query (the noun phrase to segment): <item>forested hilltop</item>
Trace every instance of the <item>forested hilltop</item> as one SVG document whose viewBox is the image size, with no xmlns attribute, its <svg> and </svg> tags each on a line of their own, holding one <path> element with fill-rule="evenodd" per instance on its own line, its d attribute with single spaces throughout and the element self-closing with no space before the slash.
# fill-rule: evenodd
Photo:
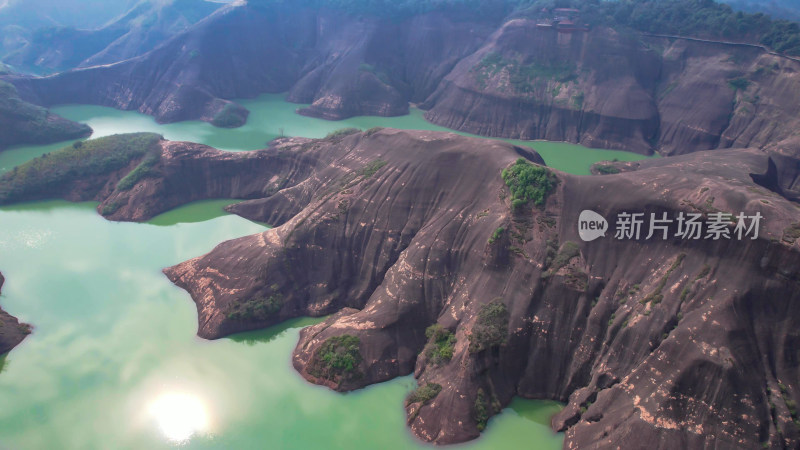
<svg viewBox="0 0 800 450">
<path fill-rule="evenodd" d="M 796 21 L 800 21 L 800 3 L 795 0 L 728 0 L 727 3 L 735 9 L 753 13 L 760 12 L 773 16 Z"/>
<path fill-rule="evenodd" d="M 574 8 L 580 10 L 580 20 L 591 26 L 607 26 L 649 33 L 666 34 L 735 41 L 764 45 L 777 52 L 792 55 L 800 55 L 800 25 L 795 22 L 773 18 L 762 13 L 749 13 L 735 10 L 728 5 L 711 0 L 617 0 L 613 1 L 593 0 L 411 0 L 400 2 L 389 0 L 299 0 L 290 4 L 282 0 L 249 0 L 247 4 L 273 8 L 280 5 L 295 8 L 299 6 L 338 9 L 353 14 L 378 15 L 399 19 L 434 11 L 446 11 L 450 13 L 489 20 L 500 20 L 510 16 L 537 18 L 550 17 L 553 8 Z"/>
</svg>

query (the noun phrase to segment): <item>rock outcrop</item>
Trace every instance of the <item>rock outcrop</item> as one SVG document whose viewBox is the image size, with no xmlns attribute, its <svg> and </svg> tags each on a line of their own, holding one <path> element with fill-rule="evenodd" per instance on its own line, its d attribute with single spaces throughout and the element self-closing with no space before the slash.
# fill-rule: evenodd
<svg viewBox="0 0 800 450">
<path fill-rule="evenodd" d="M 501 23 L 430 13 L 394 22 L 373 16 L 355 17 L 331 10 L 254 6 L 238 3 L 223 8 L 152 51 L 124 62 L 72 71 L 43 78 L 9 77 L 27 100 L 43 104 L 64 103 L 93 103 L 152 114 L 160 123 L 199 118 L 213 123 L 226 108 L 238 108 L 228 100 L 270 92 L 289 92 L 289 101 L 311 104 L 299 113 L 330 119 L 369 114 L 390 116 L 407 113 L 409 102 L 421 104 L 429 121 L 455 129 L 488 136 L 530 139 L 564 140 L 591 146 L 670 155 L 710 149 L 756 147 L 797 156 L 798 99 L 800 62 L 752 46 L 638 35 L 599 27 L 590 31 L 565 34 L 538 27 L 534 20 L 518 18 Z M 236 122 L 216 121 L 231 126 L 242 123 L 242 113 Z"/>
<path fill-rule="evenodd" d="M 331 119 L 339 119 L 357 115 L 400 115 L 408 113 L 408 100 L 422 102 L 460 58 L 474 51 L 492 30 L 487 24 L 452 21 L 442 14 L 433 14 L 411 19 L 399 24 L 377 19 L 362 20 L 340 13 L 278 7 L 273 9 L 237 4 L 222 8 L 206 19 L 145 55 L 113 64 L 79 69 L 47 77 L 11 76 L 7 78 L 18 86 L 27 99 L 42 104 L 71 103 L 92 103 L 151 114 L 161 123 L 197 119 L 211 122 L 233 98 L 253 97 L 264 92 L 289 92 L 290 100 L 312 104 L 301 113 Z"/>
<path fill-rule="evenodd" d="M 641 163 L 637 170 L 608 176 L 580 177 L 554 172 L 559 182 L 543 206 L 515 209 L 500 173 L 521 156 L 513 146 L 439 133 L 375 130 L 326 141 L 283 140 L 262 153 L 285 156 L 291 168 L 263 172 L 264 179 L 286 179 L 284 186 L 265 198 L 235 204 L 230 211 L 277 226 L 263 233 L 222 243 L 208 254 L 164 270 L 170 279 L 190 292 L 197 305 L 200 337 L 213 338 L 273 324 L 294 316 L 334 314 L 324 322 L 303 331 L 294 355 L 294 366 L 311 381 L 340 390 L 350 390 L 413 372 L 421 385 L 440 385 L 435 397 L 408 404 L 410 427 L 419 438 L 442 444 L 474 439 L 488 418 L 515 396 L 564 400 L 568 406 L 553 421 L 554 428 L 566 431 L 566 448 L 608 445 L 641 448 L 724 446 L 795 445 L 800 437 L 794 418 L 799 383 L 796 347 L 800 223 L 796 206 L 769 189 L 780 184 L 767 153 L 754 149 L 708 152 Z M 683 240 L 678 238 L 621 240 L 610 237 L 579 244 L 576 219 L 584 208 L 611 218 L 625 211 L 662 214 L 742 212 L 764 216 L 758 240 Z M 430 352 L 426 329 L 435 323 L 454 336 L 449 359 Z M 351 371 L 322 364 L 341 357 Z M 506 319 L 503 327 L 481 317 Z"/>
<path fill-rule="evenodd" d="M 310 175 L 316 166 L 308 164 L 305 157 L 270 151 L 225 152 L 197 143 L 165 141 L 160 135 L 150 133 L 136 133 L 104 137 L 44 155 L 18 167 L 0 177 L 0 204 L 7 204 L 57 198 L 73 201 L 97 201 L 99 213 L 111 220 L 143 221 L 181 205 L 196 200 L 225 198 L 248 199 L 267 197 L 295 180 Z M 310 140 L 300 140 L 313 146 Z"/>
<path fill-rule="evenodd" d="M 28 324 L 20 323 L 17 319 L 1 309 L 0 310 L 0 355 L 3 355 L 21 343 L 31 332 L 31 328 Z M 0 273 L 0 290 L 6 280 Z"/>
<path fill-rule="evenodd" d="M 795 72 L 800 68 L 800 63 L 751 47 L 699 41 L 627 35 L 603 28 L 567 36 L 536 27 L 534 20 L 517 19 L 505 23 L 479 51 L 460 62 L 422 106 L 429 110 L 425 117 L 437 124 L 478 134 L 529 139 L 567 140 L 594 147 L 615 148 L 645 153 L 657 151 L 665 156 L 710 149 L 735 147 L 790 148 L 797 155 L 798 147 L 790 145 L 799 112 L 795 96 L 800 90 Z"/>
<path fill-rule="evenodd" d="M 211 339 L 274 324 L 296 316 L 331 316 L 324 322 L 303 330 L 292 361 L 306 379 L 339 390 L 351 390 L 413 372 L 424 390 L 407 402 L 409 427 L 422 439 L 441 444 L 471 440 L 513 396 L 564 401 L 568 406 L 552 420 L 554 429 L 565 431 L 567 449 L 616 444 L 628 448 L 795 446 L 800 440 L 796 407 L 800 386 L 797 341 L 800 268 L 800 215 L 796 206 L 778 194 L 788 182 L 771 154 L 754 148 L 716 151 L 639 162 L 616 174 L 583 178 L 550 170 L 550 185 L 540 203 L 517 201 L 500 172 L 521 165 L 541 174 L 539 155 L 509 144 L 434 132 L 376 129 L 318 140 L 292 138 L 276 140 L 267 150 L 231 154 L 194 144 L 157 140 L 158 160 L 152 158 L 147 175 L 121 184 L 143 160 L 86 180 L 82 197 L 117 205 L 106 216 L 118 220 L 142 220 L 190 200 L 225 197 L 251 199 L 228 207 L 231 212 L 276 226 L 262 233 L 222 243 L 209 253 L 164 270 L 167 276 L 190 293 L 198 309 L 198 335 Z M 646 224 L 639 239 L 614 239 L 614 217 L 623 212 L 663 215 L 698 214 L 708 221 L 717 213 L 762 215 L 758 238 L 735 239 L 734 221 L 721 223 L 734 238 L 689 240 L 676 237 L 676 224 L 648 239 Z M 595 210 L 613 223 L 605 238 L 583 243 L 578 236 L 578 215 L 585 209 Z M 58 192 L 79 192 L 68 182 Z"/>
</svg>

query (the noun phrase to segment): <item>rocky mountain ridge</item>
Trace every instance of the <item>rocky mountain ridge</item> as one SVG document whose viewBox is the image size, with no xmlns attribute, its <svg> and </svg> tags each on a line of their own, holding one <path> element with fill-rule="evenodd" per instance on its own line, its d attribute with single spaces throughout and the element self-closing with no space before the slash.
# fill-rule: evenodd
<svg viewBox="0 0 800 450">
<path fill-rule="evenodd" d="M 800 438 L 794 405 L 800 395 L 796 344 L 800 225 L 796 206 L 775 192 L 783 183 L 770 154 L 756 149 L 733 149 L 644 161 L 622 174 L 582 177 L 542 168 L 537 154 L 504 143 L 435 132 L 376 129 L 361 133 L 345 133 L 321 140 L 285 138 L 260 151 L 231 154 L 197 144 L 157 141 L 158 159 L 149 164 L 149 172 L 130 183 L 120 183 L 144 161 L 133 158 L 125 168 L 98 174 L 90 184 L 67 181 L 47 195 L 101 201 L 100 212 L 115 220 L 142 220 L 188 201 L 223 197 L 250 199 L 228 207 L 236 215 L 276 225 L 263 233 L 224 242 L 209 253 L 164 270 L 168 277 L 191 294 L 198 310 L 198 335 L 213 339 L 303 315 L 332 317 L 303 331 L 293 358 L 294 366 L 310 381 L 347 391 L 413 372 L 422 389 L 407 401 L 409 427 L 421 439 L 441 444 L 469 441 L 515 396 L 565 401 L 568 405 L 553 421 L 554 428 L 566 432 L 565 448 L 619 445 L 630 448 L 794 446 Z M 744 213 L 764 216 L 757 239 L 615 239 L 611 234 L 592 242 L 581 242 L 576 220 L 583 209 L 592 209 L 612 221 L 621 212 L 688 214 Z M 507 171 L 519 166 L 550 180 L 540 200 L 518 201 Z"/>
<path fill-rule="evenodd" d="M 117 64 L 84 68 L 44 78 L 6 77 L 17 85 L 25 99 L 43 104 L 66 103 L 91 103 L 144 112 L 163 122 L 198 119 L 235 126 L 244 122 L 247 113 L 230 100 L 254 96 L 264 92 L 288 92 L 289 101 L 311 104 L 299 113 L 333 120 L 359 115 L 399 115 L 407 113 L 410 101 L 427 110 L 426 118 L 433 123 L 486 136 L 570 141 L 590 146 L 671 155 L 716 148 L 757 147 L 797 155 L 800 139 L 797 132 L 800 63 L 754 47 L 630 34 L 599 27 L 587 32 L 566 34 L 540 27 L 534 19 L 513 19 L 501 24 L 460 20 L 436 12 L 396 22 L 323 10 L 262 9 L 239 4 L 225 7 L 147 54 Z M 236 120 L 223 120 L 233 111 Z"/>
</svg>

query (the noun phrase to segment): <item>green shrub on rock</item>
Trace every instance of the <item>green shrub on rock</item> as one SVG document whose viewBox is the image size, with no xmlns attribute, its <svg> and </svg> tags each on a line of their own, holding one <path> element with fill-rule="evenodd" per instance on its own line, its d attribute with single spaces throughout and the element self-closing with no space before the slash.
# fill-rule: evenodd
<svg viewBox="0 0 800 450">
<path fill-rule="evenodd" d="M 448 361 L 452 358 L 456 341 L 455 335 L 445 328 L 438 324 L 434 324 L 426 329 L 426 335 L 428 342 L 423 351 L 426 357 L 435 365 L 440 365 Z"/>
<path fill-rule="evenodd" d="M 496 299 L 491 302 L 483 306 L 479 312 L 478 317 L 469 336 L 470 343 L 469 350 L 472 353 L 477 353 L 486 349 L 504 344 L 507 340 L 508 330 L 508 326 L 510 315 L 507 308 L 501 299 Z"/>
<path fill-rule="evenodd" d="M 521 157 L 510 167 L 503 170 L 501 174 L 504 181 L 509 188 L 511 195 L 512 208 L 516 210 L 520 208 L 529 202 L 533 202 L 537 206 L 543 206 L 547 198 L 557 184 L 557 178 L 547 168 L 531 164 Z"/>
<path fill-rule="evenodd" d="M 358 367 L 363 359 L 360 350 L 360 340 L 357 336 L 349 335 L 342 335 L 328 338 L 314 353 L 309 363 L 308 372 L 315 377 L 334 381 L 359 377 L 360 373 Z"/>
<path fill-rule="evenodd" d="M 283 297 L 279 292 L 265 297 L 261 296 L 252 298 L 233 306 L 229 311 L 227 315 L 228 319 L 243 321 L 262 321 L 279 312 L 283 304 Z"/>
<path fill-rule="evenodd" d="M 474 417 L 477 423 L 477 427 L 479 431 L 483 431 L 488 423 L 489 415 L 489 406 L 484 392 L 482 388 L 479 388 L 477 394 L 474 406 Z"/>
<path fill-rule="evenodd" d="M 234 128 L 242 126 L 247 122 L 249 111 L 240 105 L 230 102 L 217 112 L 210 122 L 214 126 L 222 128 Z"/>
<path fill-rule="evenodd" d="M 435 398 L 442 390 L 442 386 L 438 384 L 434 383 L 427 383 L 424 385 L 419 387 L 410 393 L 407 399 L 408 404 L 420 402 L 424 404 L 429 402 Z"/>
</svg>

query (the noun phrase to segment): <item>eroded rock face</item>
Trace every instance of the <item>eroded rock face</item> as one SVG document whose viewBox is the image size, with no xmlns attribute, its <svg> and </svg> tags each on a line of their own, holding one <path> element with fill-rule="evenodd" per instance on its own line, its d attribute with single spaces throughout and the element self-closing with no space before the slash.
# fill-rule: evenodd
<svg viewBox="0 0 800 450">
<path fill-rule="evenodd" d="M 31 333 L 31 328 L 28 324 L 20 323 L 17 318 L 0 309 L 0 355 L 3 355 L 21 343 L 27 335 Z M 6 280 L 0 273 L 0 289 Z"/>
<path fill-rule="evenodd" d="M 253 97 L 262 92 L 282 92 L 288 89 L 297 77 L 297 55 L 289 50 L 287 43 L 276 38 L 293 25 L 286 23 L 280 24 L 262 14 L 256 14 L 243 7 L 223 7 L 206 20 L 169 40 L 146 54 L 116 63 L 78 69 L 42 78 L 14 76 L 7 78 L 19 87 L 22 97 L 40 104 L 91 103 L 126 110 L 136 110 L 153 116 L 162 123 L 194 119 L 212 121 L 229 103 L 228 98 Z"/>
<path fill-rule="evenodd" d="M 213 339 L 237 332 L 269 326 L 292 317 L 331 315 L 326 321 L 303 331 L 292 361 L 308 380 L 339 390 L 351 390 L 413 372 L 422 385 L 440 386 L 433 396 L 407 405 L 411 429 L 422 439 L 442 444 L 474 439 L 487 419 L 515 396 L 561 400 L 569 404 L 552 422 L 555 429 L 566 431 L 568 448 L 616 443 L 628 447 L 719 446 L 796 445 L 799 433 L 792 416 L 798 383 L 797 327 L 799 209 L 779 194 L 785 184 L 773 154 L 755 149 L 716 151 L 640 162 L 615 175 L 583 177 L 554 172 L 558 184 L 540 208 L 530 203 L 515 208 L 500 173 L 522 157 L 540 165 L 538 155 L 509 144 L 434 132 L 378 129 L 320 140 L 280 139 L 261 152 L 227 153 L 197 144 L 157 141 L 160 156 L 148 175 L 122 191 L 118 181 L 139 163 L 87 180 L 74 180 L 56 189 L 68 199 L 97 199 L 109 219 L 142 220 L 184 203 L 205 198 L 250 198 L 228 208 L 236 214 L 277 226 L 262 233 L 221 243 L 212 252 L 164 270 L 172 281 L 189 291 L 197 305 L 200 336 Z M 668 213 L 760 213 L 764 218 L 757 240 L 602 239 L 582 244 L 577 233 L 577 217 L 588 208 L 612 220 L 619 212 Z M 452 338 L 450 351 L 436 354 L 426 350 L 426 329 L 434 324 Z M 483 322 L 486 316 L 505 318 L 496 326 Z"/>
<path fill-rule="evenodd" d="M 118 63 L 81 69 L 43 78 L 10 77 L 26 100 L 43 104 L 92 103 L 151 114 L 160 122 L 198 119 L 218 123 L 221 112 L 236 107 L 229 99 L 255 96 L 264 92 L 289 92 L 289 101 L 311 104 L 299 113 L 331 120 L 359 115 L 399 116 L 408 112 L 409 102 L 421 104 L 429 121 L 452 128 L 488 136 L 577 142 L 588 146 L 673 155 L 709 149 L 757 147 L 796 157 L 800 152 L 795 133 L 800 115 L 798 62 L 753 47 L 627 34 L 604 28 L 566 35 L 536 27 L 535 21 L 517 18 L 501 24 L 472 20 L 457 20 L 445 14 L 431 13 L 396 22 L 370 17 L 357 18 L 332 11 L 299 10 L 277 6 L 267 8 L 236 4 L 224 7 L 152 51 Z"/>
<path fill-rule="evenodd" d="M 421 384 L 434 383 L 442 387 L 433 399 L 408 405 L 410 427 L 419 438 L 442 444 L 477 438 L 482 422 L 516 396 L 562 400 L 569 404 L 553 421 L 554 429 L 566 430 L 566 448 L 616 444 L 628 448 L 666 448 L 674 446 L 795 446 L 799 436 L 791 414 L 798 386 L 797 324 L 798 281 L 797 206 L 752 181 L 769 173 L 770 155 L 755 149 L 721 151 L 643 162 L 637 171 L 586 178 L 557 173 L 558 186 L 541 209 L 530 205 L 512 212 L 508 190 L 499 174 L 520 156 L 513 146 L 436 133 L 385 130 L 323 142 L 284 142 L 267 151 L 304 156 L 316 169 L 266 198 L 239 203 L 230 210 L 251 219 L 271 222 L 278 226 L 259 234 L 222 243 L 208 254 L 164 270 L 170 279 L 190 292 L 197 305 L 200 337 L 215 338 L 239 331 L 263 327 L 298 315 L 332 315 L 323 323 L 304 330 L 294 354 L 294 365 L 308 380 L 340 390 L 350 390 L 413 372 Z M 630 241 L 607 238 L 582 244 L 577 234 L 577 216 L 585 208 L 613 218 L 619 212 L 669 213 L 758 212 L 765 217 L 758 240 L 684 241 L 675 238 Z M 352 372 L 331 376 L 311 369 L 334 338 L 357 337 L 359 356 Z M 510 318 L 502 345 L 471 346 L 482 309 L 499 298 Z M 438 323 L 456 336 L 451 359 L 435 360 L 425 351 L 425 328 Z"/>
<path fill-rule="evenodd" d="M 142 220 L 189 201 L 225 197 L 251 199 L 228 208 L 236 214 L 277 226 L 259 234 L 221 243 L 212 252 L 164 270 L 168 278 L 191 293 L 198 310 L 199 336 L 211 339 L 246 330 L 262 328 L 296 316 L 331 316 L 324 322 L 304 330 L 293 357 L 294 366 L 309 380 L 339 390 L 351 390 L 413 372 L 422 386 L 438 386 L 433 396 L 408 404 L 410 428 L 422 439 L 442 444 L 475 439 L 484 424 L 515 396 L 561 400 L 569 405 L 553 420 L 554 429 L 566 431 L 567 448 L 614 444 L 630 448 L 721 446 L 796 445 L 800 437 L 793 417 L 798 387 L 798 288 L 800 217 L 797 206 L 779 195 L 788 181 L 780 175 L 774 154 L 755 149 L 722 150 L 639 162 L 614 175 L 580 177 L 553 171 L 558 183 L 541 207 L 528 203 L 515 208 L 500 172 L 522 157 L 540 165 L 538 155 L 505 143 L 436 132 L 377 129 L 319 140 L 283 138 L 261 152 L 227 153 L 197 144 L 157 141 L 161 156 L 148 175 L 122 191 L 118 181 L 137 164 L 87 180 L 76 180 L 56 190 L 70 199 L 99 199 L 102 207 L 118 204 L 107 217 L 117 220 Z M 608 237 L 581 244 L 576 220 L 583 209 L 591 209 L 611 220 L 620 212 L 665 213 L 759 213 L 764 217 L 758 239 L 686 241 L 675 237 L 631 240 Z M 452 348 L 439 354 L 426 350 L 426 329 L 436 323 Z"/>
<path fill-rule="evenodd" d="M 477 52 L 461 61 L 422 106 L 429 110 L 425 117 L 432 122 L 452 128 L 486 135 L 530 139 L 564 140 L 594 147 L 616 148 L 645 153 L 657 151 L 666 156 L 716 148 L 766 147 L 783 148 L 789 146 L 798 113 L 795 92 L 799 92 L 795 74 L 800 66 L 797 62 L 752 48 L 703 42 L 628 36 L 603 28 L 567 36 L 537 28 L 534 21 L 520 19 L 507 22 Z"/>
<path fill-rule="evenodd" d="M 638 40 L 621 36 L 611 30 L 599 29 L 593 32 L 565 35 L 537 28 L 534 21 L 518 19 L 506 23 L 490 37 L 481 49 L 461 61 L 422 106 L 430 110 L 425 116 L 432 122 L 452 128 L 484 135 L 577 142 L 596 147 L 623 148 L 643 153 L 651 152 L 653 141 L 658 140 L 658 108 L 652 96 L 658 82 L 660 61 L 656 51 L 641 49 Z"/>
</svg>

